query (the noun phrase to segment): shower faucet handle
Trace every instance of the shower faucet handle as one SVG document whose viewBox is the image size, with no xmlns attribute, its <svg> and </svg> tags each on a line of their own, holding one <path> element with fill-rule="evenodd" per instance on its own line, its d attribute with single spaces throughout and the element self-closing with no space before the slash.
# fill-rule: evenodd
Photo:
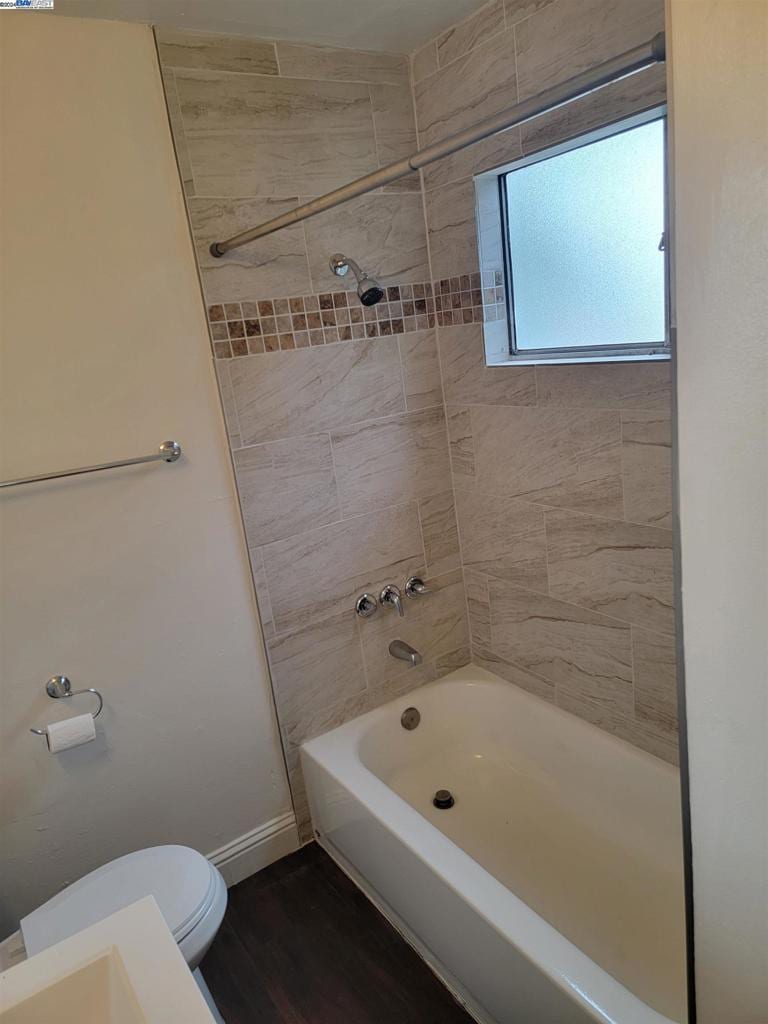
<svg viewBox="0 0 768 1024">
<path fill-rule="evenodd" d="M 401 593 L 398 587 L 393 584 L 387 584 L 382 590 L 379 596 L 379 600 L 382 605 L 394 607 L 400 617 L 404 617 L 404 612 Z"/>
<path fill-rule="evenodd" d="M 430 594 L 431 590 L 420 577 L 412 576 L 406 581 L 404 589 L 406 596 L 413 599 L 421 596 Z"/>
</svg>

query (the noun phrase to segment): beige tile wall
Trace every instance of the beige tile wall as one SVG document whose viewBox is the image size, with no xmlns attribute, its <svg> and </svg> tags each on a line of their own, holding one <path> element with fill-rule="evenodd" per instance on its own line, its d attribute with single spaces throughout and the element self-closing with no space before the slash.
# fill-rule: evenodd
<svg viewBox="0 0 768 1024">
<path fill-rule="evenodd" d="M 404 333 L 216 360 L 261 616 L 267 640 L 275 698 L 300 825 L 306 835 L 308 819 L 297 752 L 301 741 L 469 660 L 469 629 L 460 560 L 436 333 L 430 328 Z M 260 300 L 328 292 L 342 286 L 327 268 L 330 253 L 344 250 L 385 284 L 400 285 L 431 280 L 423 207 L 418 175 L 215 260 L 208 253 L 209 244 L 411 152 L 417 143 L 407 57 L 225 37 L 157 31 L 172 126 L 208 305 L 243 302 L 243 312 Z M 355 596 L 393 582 L 401 586 L 412 573 L 428 576 L 435 593 L 424 603 L 411 602 L 403 621 L 387 608 L 365 622 L 354 615 Z M 398 635 L 422 651 L 424 664 L 416 671 L 388 656 L 387 644 Z"/>
<path fill-rule="evenodd" d="M 534 693 L 672 762 L 677 758 L 671 518 L 670 365 L 653 363 L 560 367 L 487 367 L 484 358 L 482 325 L 443 326 L 437 332 L 448 425 L 461 557 L 469 606 L 472 659 Z M 663 0 L 492 0 L 471 17 L 441 34 L 411 57 L 419 143 L 423 145 L 635 45 L 663 29 Z M 437 278 L 478 271 L 472 174 L 664 101 L 664 68 L 625 81 L 431 166 L 423 175 L 432 273 Z"/>
<path fill-rule="evenodd" d="M 466 324 L 216 360 L 296 809 L 306 835 L 308 817 L 298 759 L 300 742 L 473 658 L 509 680 L 671 761 L 676 759 L 670 512 L 669 372 L 666 364 L 492 369 L 484 364 L 481 323 Z M 228 37 L 157 32 L 171 123 L 208 303 L 242 303 L 331 291 L 339 283 L 326 266 L 331 251 L 346 250 L 387 285 L 432 281 L 478 272 L 472 174 L 664 100 L 664 75 L 652 71 L 440 162 L 416 176 L 215 260 L 208 253 L 209 244 L 412 151 L 442 136 L 655 33 L 663 23 L 661 0 L 495 0 L 421 49 L 413 58 Z M 398 621 L 389 610 L 363 622 L 351 613 L 356 594 L 425 574 L 436 592 Z M 388 657 L 387 644 L 398 635 L 424 652 L 424 665 L 415 671 Z"/>
</svg>

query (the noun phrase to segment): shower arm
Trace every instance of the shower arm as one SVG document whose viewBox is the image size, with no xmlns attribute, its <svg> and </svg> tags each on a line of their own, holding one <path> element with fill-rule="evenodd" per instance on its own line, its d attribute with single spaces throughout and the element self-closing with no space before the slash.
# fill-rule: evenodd
<svg viewBox="0 0 768 1024">
<path fill-rule="evenodd" d="M 218 258 L 232 250 L 330 209 L 404 177 L 436 161 L 494 135 L 526 122 L 619 80 L 633 75 L 666 60 L 664 33 L 659 33 L 650 40 L 586 71 L 580 73 L 469 128 L 454 134 L 403 159 L 380 169 L 259 225 L 224 240 L 212 242 L 209 253 Z"/>
</svg>

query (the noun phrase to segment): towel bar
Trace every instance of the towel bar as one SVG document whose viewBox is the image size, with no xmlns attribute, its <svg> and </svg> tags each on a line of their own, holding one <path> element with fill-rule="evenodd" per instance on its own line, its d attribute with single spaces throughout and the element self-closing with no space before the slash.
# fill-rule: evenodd
<svg viewBox="0 0 768 1024">
<path fill-rule="evenodd" d="M 149 455 L 90 466 L 0 482 L 0 489 L 49 480 L 78 475 L 109 469 L 157 461 L 174 462 L 181 456 L 181 447 L 176 441 L 165 441 L 160 446 L 157 452 Z"/>
</svg>

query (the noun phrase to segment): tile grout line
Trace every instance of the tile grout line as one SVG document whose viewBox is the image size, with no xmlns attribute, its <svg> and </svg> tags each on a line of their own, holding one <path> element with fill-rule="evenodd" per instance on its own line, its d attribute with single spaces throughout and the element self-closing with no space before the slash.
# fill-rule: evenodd
<svg viewBox="0 0 768 1024">
<path fill-rule="evenodd" d="M 602 611 L 587 607 L 551 594 L 545 594 L 514 582 L 483 572 L 470 566 L 471 570 L 479 573 L 489 579 L 499 580 L 499 581 L 533 596 L 557 602 L 585 613 L 609 620 L 610 623 L 629 628 L 633 626 L 638 629 L 646 630 L 657 637 L 674 638 L 674 632 L 667 633 L 619 618 Z"/>
<path fill-rule="evenodd" d="M 432 37 L 424 46 L 434 43 L 436 52 L 437 64 L 436 69 L 420 78 L 414 85 L 424 82 L 465 58 L 467 58 L 488 43 L 497 39 L 515 25 L 507 26 L 505 22 L 504 26 L 444 64 L 440 64 L 440 57 L 437 45 L 438 36 Z M 444 31 L 448 31 L 459 26 L 464 22 L 460 22 Z M 465 22 L 476 16 L 479 11 L 463 20 Z M 418 53 L 425 47 L 421 47 L 413 53 Z M 484 6 L 490 7 L 491 3 Z"/>
</svg>

